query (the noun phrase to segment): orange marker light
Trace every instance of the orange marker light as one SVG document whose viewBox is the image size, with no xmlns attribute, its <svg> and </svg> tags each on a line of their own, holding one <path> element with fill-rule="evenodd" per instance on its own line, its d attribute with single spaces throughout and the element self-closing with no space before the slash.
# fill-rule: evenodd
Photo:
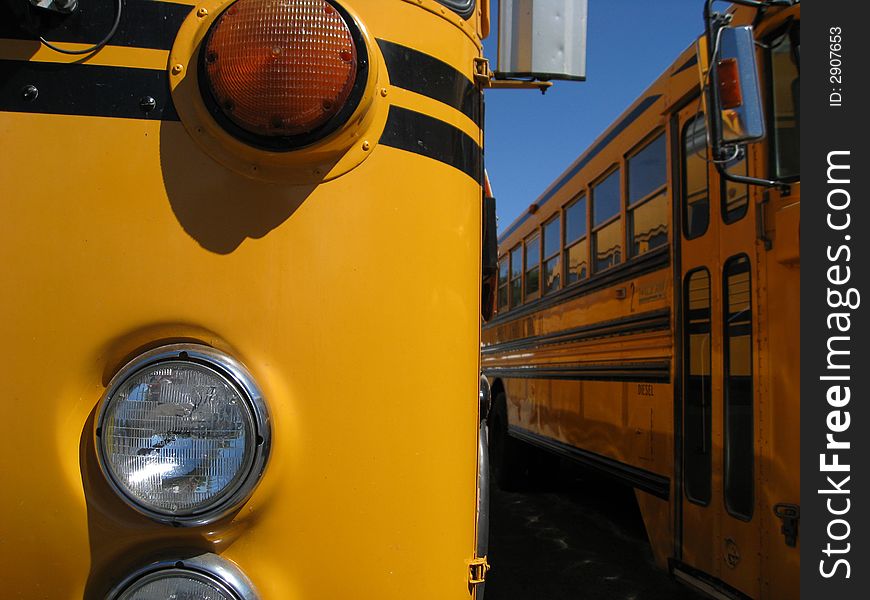
<svg viewBox="0 0 870 600">
<path fill-rule="evenodd" d="M 211 94 L 222 114 L 245 131 L 258 136 L 285 138 L 309 133 L 328 122 L 345 106 L 354 87 L 358 69 L 358 51 L 348 24 L 333 4 L 324 0 L 238 0 L 220 15 L 209 32 L 203 53 L 204 69 Z"/>
<path fill-rule="evenodd" d="M 736 59 L 730 58 L 718 62 L 717 73 L 721 106 L 722 109 L 732 109 L 742 107 L 742 93 L 740 83 L 738 65 Z"/>
</svg>

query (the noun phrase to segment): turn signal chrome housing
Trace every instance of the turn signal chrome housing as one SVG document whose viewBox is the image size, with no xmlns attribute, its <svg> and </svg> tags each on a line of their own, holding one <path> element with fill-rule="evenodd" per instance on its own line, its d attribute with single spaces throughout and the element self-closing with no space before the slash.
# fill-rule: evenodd
<svg viewBox="0 0 870 600">
<path fill-rule="evenodd" d="M 192 11 L 181 28 L 170 55 L 169 72 L 173 98 L 181 120 L 190 135 L 214 158 L 228 167 L 256 179 L 308 183 L 330 179 L 355 167 L 371 153 L 386 120 L 386 107 L 376 93 L 381 58 L 360 21 L 336 0 L 207 0 Z"/>
</svg>

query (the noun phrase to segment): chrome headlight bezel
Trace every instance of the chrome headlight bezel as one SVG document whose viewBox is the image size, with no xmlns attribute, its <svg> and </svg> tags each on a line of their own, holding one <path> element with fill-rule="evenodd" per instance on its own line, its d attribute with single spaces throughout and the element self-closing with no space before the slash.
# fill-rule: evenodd
<svg viewBox="0 0 870 600">
<path fill-rule="evenodd" d="M 138 512 L 158 522 L 178 526 L 198 526 L 215 522 L 234 510 L 248 499 L 259 482 L 265 469 L 271 445 L 271 426 L 269 414 L 261 392 L 251 375 L 242 363 L 225 353 L 205 345 L 188 343 L 163 346 L 144 353 L 130 361 L 113 377 L 101 399 L 94 430 L 94 443 L 100 469 L 112 490 L 129 506 Z M 128 380 L 143 371 L 164 363 L 176 363 L 180 362 L 193 364 L 211 371 L 227 381 L 241 396 L 253 424 L 253 455 L 248 462 L 246 471 L 232 489 L 216 501 L 188 514 L 178 514 L 156 510 L 144 504 L 126 490 L 124 485 L 117 480 L 110 466 L 102 434 L 108 409 L 116 394 Z"/>
<path fill-rule="evenodd" d="M 143 585 L 155 580 L 178 576 L 188 577 L 207 582 L 235 600 L 257 600 L 258 596 L 252 582 L 248 579 L 237 565 L 212 553 L 206 553 L 194 557 L 174 560 L 164 560 L 152 563 L 134 571 L 111 590 L 107 596 L 107 600 L 119 600 L 124 593 L 135 589 L 134 586 Z"/>
</svg>

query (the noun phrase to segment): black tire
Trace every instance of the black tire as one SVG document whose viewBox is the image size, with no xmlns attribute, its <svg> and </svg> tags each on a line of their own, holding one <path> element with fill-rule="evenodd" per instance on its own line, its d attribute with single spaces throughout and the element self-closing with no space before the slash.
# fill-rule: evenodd
<svg viewBox="0 0 870 600">
<path fill-rule="evenodd" d="M 531 448 L 508 434 L 508 424 L 506 404 L 506 398 L 504 392 L 500 392 L 494 396 L 492 409 L 489 416 L 489 445 L 490 469 L 492 481 L 501 489 L 507 491 L 518 491 L 528 488 L 530 483 L 531 457 Z"/>
</svg>

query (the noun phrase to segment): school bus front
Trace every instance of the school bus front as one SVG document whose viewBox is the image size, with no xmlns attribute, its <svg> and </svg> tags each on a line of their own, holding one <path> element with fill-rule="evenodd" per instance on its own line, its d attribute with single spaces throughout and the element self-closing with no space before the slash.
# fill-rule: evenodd
<svg viewBox="0 0 870 600">
<path fill-rule="evenodd" d="M 206 593 L 215 598 L 472 598 L 482 569 L 476 552 L 481 195 L 481 98 L 471 73 L 484 25 L 478 3 L 384 0 L 243 0 L 84 2 L 73 14 L 45 11 L 11 0 L 0 7 L 0 123 L 4 152 L 0 167 L 4 221 L 0 250 L 7 427 L 0 443 L 0 470 L 3 474 L 0 574 L 5 598 L 139 598 Z M 120 25 L 103 45 L 118 11 Z"/>
</svg>

